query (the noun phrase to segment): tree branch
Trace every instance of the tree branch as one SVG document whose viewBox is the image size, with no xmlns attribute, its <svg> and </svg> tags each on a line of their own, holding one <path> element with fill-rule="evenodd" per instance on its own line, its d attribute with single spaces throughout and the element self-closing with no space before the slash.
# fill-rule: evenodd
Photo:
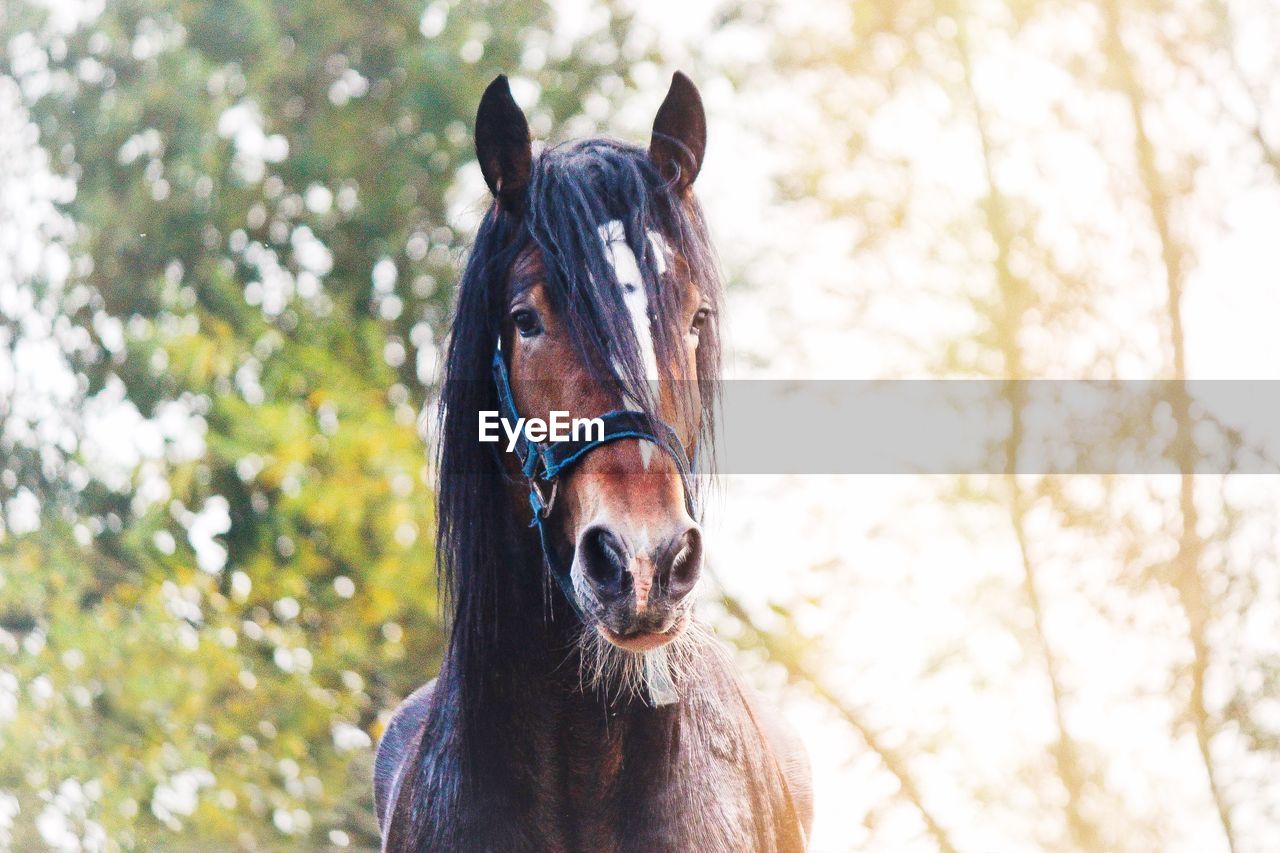
<svg viewBox="0 0 1280 853">
<path fill-rule="evenodd" d="M 1066 703 L 1059 663 L 1046 634 L 1044 606 L 1038 588 L 1037 571 L 1029 550 L 1026 523 L 1029 501 L 1015 473 L 1023 439 L 1024 387 L 1018 380 L 1025 379 L 1022 349 L 1018 339 L 1030 301 L 1027 283 L 1014 274 L 1010 262 L 1014 231 L 1008 215 L 1008 202 L 997 187 L 994 177 L 994 155 L 985 112 L 973 81 L 971 58 L 963 19 L 957 28 L 956 45 L 962 64 L 964 85 L 971 103 L 981 146 L 984 174 L 987 183 L 986 224 L 996 248 L 994 272 L 1000 296 L 993 324 L 1007 379 L 1005 395 L 1010 404 L 1011 427 L 1005 445 L 1005 481 L 1008 491 L 1007 512 L 1019 549 L 1024 591 L 1032 616 L 1036 644 L 1044 664 L 1057 732 L 1057 742 L 1051 753 L 1066 794 L 1065 819 L 1074 844 L 1080 849 L 1097 849 L 1098 829 L 1086 816 L 1083 806 L 1085 779 L 1079 748 L 1067 729 L 1064 708 Z"/>
<path fill-rule="evenodd" d="M 1173 561 L 1175 592 L 1186 619 L 1193 653 L 1189 707 L 1200 756 L 1206 770 L 1208 785 L 1229 849 L 1237 849 L 1229 808 L 1211 754 L 1210 742 L 1216 730 L 1205 701 L 1205 681 L 1210 652 L 1207 636 L 1210 604 L 1199 566 L 1205 546 L 1197 530 L 1199 517 L 1195 501 L 1194 469 L 1196 453 L 1190 395 L 1185 387 L 1186 371 L 1185 340 L 1182 312 L 1186 267 L 1183 248 L 1175 238 L 1170 218 L 1171 197 L 1158 170 L 1144 115 L 1147 99 L 1135 72 L 1133 60 L 1123 42 L 1119 5 L 1113 2 L 1100 3 L 1106 27 L 1105 48 L 1127 102 L 1133 127 L 1135 158 L 1159 241 L 1166 280 L 1166 308 L 1173 372 L 1176 385 L 1170 400 L 1176 427 L 1172 451 L 1180 473 L 1178 551 Z"/>
<path fill-rule="evenodd" d="M 759 626 L 737 599 L 728 593 L 716 577 L 716 585 L 721 589 L 720 598 L 727 611 L 744 625 L 755 640 L 757 646 L 766 652 L 770 659 L 784 667 L 793 682 L 804 684 L 841 716 L 848 725 L 854 729 L 899 783 L 901 794 L 919 813 L 930 835 L 944 853 L 954 853 L 955 849 L 946 831 L 937 821 L 927 807 L 902 754 L 885 743 L 882 736 L 866 721 L 858 710 L 828 687 L 819 677 L 806 666 L 797 654 L 771 632 Z"/>
</svg>

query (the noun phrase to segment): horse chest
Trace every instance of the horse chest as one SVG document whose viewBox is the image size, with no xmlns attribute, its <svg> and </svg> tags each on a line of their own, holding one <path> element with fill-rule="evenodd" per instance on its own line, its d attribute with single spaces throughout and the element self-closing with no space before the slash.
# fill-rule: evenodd
<svg viewBox="0 0 1280 853">
<path fill-rule="evenodd" d="M 548 811 L 559 816 L 557 834 L 566 849 L 601 851 L 637 851 L 688 850 L 733 851 L 756 848 L 744 756 L 746 749 L 741 732 L 727 716 L 711 712 L 692 717 L 687 708 L 645 709 L 636 714 L 565 716 L 558 734 L 557 753 L 551 763 L 559 767 L 562 785 L 547 795 L 556 802 Z"/>
<path fill-rule="evenodd" d="M 422 759 L 422 842 L 412 849 L 452 850 L 589 851 L 800 851 L 803 839 L 779 764 L 741 695 L 718 684 L 713 672 L 703 672 L 681 703 L 657 709 L 640 706 L 609 712 L 596 701 L 558 691 L 528 691 L 518 705 L 495 708 L 483 730 L 463 735 L 453 703 L 441 704 L 438 717 L 428 719 Z M 409 710 L 420 712 L 425 700 Z"/>
</svg>

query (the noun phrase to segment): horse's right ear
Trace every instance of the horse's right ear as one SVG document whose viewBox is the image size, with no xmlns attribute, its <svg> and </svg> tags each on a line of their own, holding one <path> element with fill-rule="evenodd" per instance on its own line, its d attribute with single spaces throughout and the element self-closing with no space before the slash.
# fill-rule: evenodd
<svg viewBox="0 0 1280 853">
<path fill-rule="evenodd" d="M 476 153 L 487 185 L 501 206 L 516 213 L 521 208 L 531 172 L 532 153 L 529 127 L 525 116 L 513 98 L 506 75 L 499 75 L 487 86 L 478 108 L 475 130 Z"/>
</svg>

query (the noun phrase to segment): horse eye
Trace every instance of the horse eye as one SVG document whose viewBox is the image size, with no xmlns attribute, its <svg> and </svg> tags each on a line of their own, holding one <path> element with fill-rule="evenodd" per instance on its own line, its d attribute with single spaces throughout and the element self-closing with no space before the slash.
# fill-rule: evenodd
<svg viewBox="0 0 1280 853">
<path fill-rule="evenodd" d="M 522 337 L 532 337 L 542 332 L 542 325 L 536 312 L 528 309 L 518 309 L 512 312 L 511 317 L 517 331 Z"/>
<path fill-rule="evenodd" d="M 691 328 L 691 333 L 698 334 L 706 323 L 710 315 L 710 309 L 702 308 L 697 311 L 692 319 Z"/>
</svg>

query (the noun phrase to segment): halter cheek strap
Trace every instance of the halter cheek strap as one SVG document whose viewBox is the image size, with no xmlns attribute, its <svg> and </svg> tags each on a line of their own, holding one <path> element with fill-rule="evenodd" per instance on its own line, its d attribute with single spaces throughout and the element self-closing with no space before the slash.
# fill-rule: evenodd
<svg viewBox="0 0 1280 853">
<path fill-rule="evenodd" d="M 569 567 L 559 565 L 551 548 L 546 521 L 553 509 L 560 476 L 582 460 L 589 452 L 610 442 L 625 439 L 637 439 L 653 443 L 671 455 L 681 479 L 687 510 L 692 517 L 697 517 L 697 507 L 693 496 L 691 466 L 682 442 L 670 426 L 642 412 L 630 410 L 613 410 L 598 417 L 603 424 L 603 435 L 589 440 L 569 440 L 534 443 L 521 430 L 516 434 L 512 450 L 519 461 L 521 470 L 529 486 L 529 502 L 534 516 L 530 526 L 537 528 L 545 565 L 580 618 L 585 619 L 585 614 L 573 585 Z M 512 426 L 519 422 L 508 372 L 501 350 L 497 349 L 493 357 L 492 372 L 502 419 Z M 550 487 L 549 496 L 544 496 L 544 487 Z"/>
</svg>

